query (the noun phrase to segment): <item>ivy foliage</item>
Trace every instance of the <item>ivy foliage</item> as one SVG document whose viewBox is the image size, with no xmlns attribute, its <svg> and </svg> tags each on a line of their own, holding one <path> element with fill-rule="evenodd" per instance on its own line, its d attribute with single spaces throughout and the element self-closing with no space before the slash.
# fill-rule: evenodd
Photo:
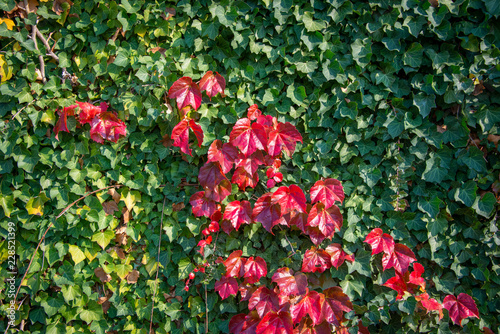
<svg viewBox="0 0 500 334">
<path fill-rule="evenodd" d="M 203 333 L 208 310 L 208 332 L 227 333 L 229 318 L 245 307 L 231 297 L 221 302 L 214 290 L 214 281 L 197 276 L 194 288 L 184 292 L 184 282 L 200 258 L 195 249 L 204 220 L 194 217 L 187 202 L 196 190 L 198 171 L 213 139 L 227 139 L 234 123 L 255 102 L 280 121 L 293 123 L 304 137 L 292 159 L 283 161 L 284 181 L 308 188 L 323 176 L 340 179 L 345 187 L 344 228 L 334 240 L 356 256 L 356 261 L 331 270 L 331 284 L 340 285 L 356 306 L 349 319 L 354 325 L 360 320 L 372 333 L 477 333 L 485 326 L 497 331 L 500 326 L 500 261 L 498 227 L 500 88 L 500 7 L 497 0 L 415 1 L 370 0 L 365 2 L 268 0 L 176 1 L 29 1 L 29 14 L 12 0 L 0 2 L 2 21 L 0 25 L 1 79 L 0 92 L 0 193 L 1 277 L 8 277 L 8 221 L 16 224 L 17 285 L 22 284 L 18 301 L 23 300 L 15 324 L 30 333 L 117 332 L 147 333 L 154 299 L 153 326 L 156 333 Z M 464 321 L 462 329 L 445 321 L 437 325 L 415 311 L 415 299 L 395 301 L 395 291 L 379 286 L 387 280 L 376 261 L 370 262 L 369 247 L 362 242 L 371 229 L 379 227 L 413 250 L 434 284 L 428 290 L 436 296 L 466 292 L 476 299 L 481 319 Z M 226 96 L 204 100 L 197 114 L 205 136 L 201 147 L 193 146 L 193 158 L 168 145 L 168 136 L 180 119 L 167 97 L 169 86 L 182 75 L 198 80 L 209 70 L 220 72 L 227 81 Z M 297 271 L 309 242 L 292 233 L 278 232 L 274 237 L 256 224 L 217 239 L 218 251 L 224 255 L 241 248 L 244 256 L 260 255 L 268 263 L 270 274 L 284 264 Z M 88 133 L 67 120 L 72 134 L 61 132 L 57 141 L 52 131 L 57 119 L 56 111 L 77 101 L 106 102 L 127 123 L 128 136 L 117 143 L 95 144 Z M 52 223 L 24 281 L 20 282 L 41 236 Z M 56 220 L 60 212 L 89 191 L 120 185 L 84 198 Z M 6 329 L 8 304 L 2 301 L 0 331 Z M 48 44 L 34 42 L 31 34 L 35 25 Z M 0 299 L 7 302 L 6 282 L 1 281 Z M 290 254 L 289 242 L 301 251 Z M 220 265 L 212 275 L 221 276 Z M 42 57 L 45 73 L 40 72 Z"/>
</svg>

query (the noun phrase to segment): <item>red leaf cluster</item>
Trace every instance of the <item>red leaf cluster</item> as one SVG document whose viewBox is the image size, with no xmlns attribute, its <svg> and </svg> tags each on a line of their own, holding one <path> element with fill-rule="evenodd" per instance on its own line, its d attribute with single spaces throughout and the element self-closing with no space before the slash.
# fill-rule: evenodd
<svg viewBox="0 0 500 334">
<path fill-rule="evenodd" d="M 311 249 L 307 250 L 304 256 L 301 270 L 304 272 L 317 272 L 321 273 L 330 268 L 333 267 L 337 268 L 342 265 L 345 260 L 352 262 L 354 262 L 354 255 L 349 255 L 343 251 L 341 245 L 337 243 L 330 244 L 325 250 L 316 247 L 312 247 Z"/>
<path fill-rule="evenodd" d="M 67 126 L 67 116 L 75 116 L 80 125 L 90 124 L 90 136 L 93 140 L 102 144 L 106 140 L 116 143 L 121 137 L 126 135 L 126 126 L 124 122 L 118 118 L 116 113 L 107 111 L 108 105 L 103 101 L 99 106 L 95 106 L 90 103 L 84 102 L 75 102 L 78 104 L 67 107 L 64 107 L 62 111 L 58 111 L 59 116 L 60 116 L 54 128 L 55 138 L 59 140 L 58 135 L 61 131 L 70 133 Z"/>
</svg>

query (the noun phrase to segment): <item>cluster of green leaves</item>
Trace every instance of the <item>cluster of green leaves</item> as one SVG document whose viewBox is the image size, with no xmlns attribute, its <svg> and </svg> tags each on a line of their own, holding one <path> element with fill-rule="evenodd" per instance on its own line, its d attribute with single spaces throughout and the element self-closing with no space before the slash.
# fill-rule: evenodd
<svg viewBox="0 0 500 334">
<path fill-rule="evenodd" d="M 371 0 L 366 2 L 285 0 L 241 1 L 73 1 L 68 13 L 54 13 L 52 1 L 38 3 L 37 12 L 22 17 L 13 0 L 0 2 L 0 18 L 10 15 L 16 26 L 11 30 L 0 22 L 0 50 L 13 76 L 0 86 L 0 235 L 5 239 L 8 220 L 16 223 L 18 270 L 22 275 L 44 230 L 53 223 L 20 291 L 23 300 L 16 325 L 24 319 L 24 330 L 33 333 L 64 333 L 112 330 L 146 334 L 154 295 L 156 267 L 159 271 L 153 323 L 156 333 L 203 333 L 207 313 L 210 333 L 228 332 L 228 319 L 241 310 L 235 298 L 220 301 L 210 281 L 206 299 L 200 274 L 189 292 L 183 291 L 184 281 L 192 270 L 202 222 L 179 203 L 187 205 L 209 144 L 215 139 L 227 139 L 232 126 L 253 102 L 265 106 L 266 112 L 296 126 L 303 138 L 291 160 L 283 160 L 284 184 L 300 184 L 307 189 L 322 176 L 342 180 L 346 194 L 344 227 L 337 239 L 348 253 L 356 253 L 356 261 L 330 271 L 334 284 L 339 284 L 355 304 L 355 314 L 348 315 L 354 325 L 360 320 L 372 332 L 397 333 L 459 332 L 476 333 L 485 325 L 494 330 L 500 327 L 500 254 L 496 210 L 500 166 L 498 144 L 500 113 L 500 7 L 496 0 L 419 1 Z M 376 226 L 390 232 L 394 239 L 414 249 L 421 264 L 433 270 L 427 290 L 431 296 L 466 293 L 476 299 L 481 320 L 463 321 L 464 329 L 445 323 L 439 326 L 420 320 L 414 299 L 395 301 L 396 292 L 381 286 L 389 277 L 370 260 L 370 249 L 361 241 Z M 196 118 L 205 135 L 201 148 L 193 147 L 193 157 L 182 157 L 165 137 L 180 120 L 171 108 L 167 89 L 182 75 L 198 80 L 209 70 L 220 72 L 226 80 L 226 98 L 215 97 L 202 103 Z M 97 144 L 89 140 L 89 134 L 67 121 L 73 136 L 62 132 L 58 142 L 51 131 L 56 121 L 55 110 L 80 101 L 106 101 L 127 124 L 128 137 L 116 143 Z M 309 243 L 292 233 L 279 232 L 273 236 L 254 225 L 243 228 L 244 238 L 237 234 L 220 237 L 218 249 L 226 254 L 241 248 L 244 256 L 260 255 L 268 264 L 270 274 L 283 265 L 299 271 L 303 252 L 290 256 L 289 240 L 296 249 L 308 249 Z M 117 202 L 104 191 L 86 198 L 55 221 L 55 216 L 85 192 L 119 184 Z M 34 23 L 59 59 L 48 56 L 46 46 L 38 40 L 37 50 L 29 34 Z M 7 277 L 7 244 L 1 241 L 1 277 Z M 46 84 L 37 80 L 41 54 L 45 61 Z M 0 331 L 4 330 L 6 304 L 1 304 Z M 0 282 L 0 300 L 6 300 L 4 282 Z M 135 270 L 140 274 L 136 281 L 127 275 Z M 159 234 L 164 200 L 163 232 Z M 160 264 L 156 259 L 160 239 Z"/>
</svg>

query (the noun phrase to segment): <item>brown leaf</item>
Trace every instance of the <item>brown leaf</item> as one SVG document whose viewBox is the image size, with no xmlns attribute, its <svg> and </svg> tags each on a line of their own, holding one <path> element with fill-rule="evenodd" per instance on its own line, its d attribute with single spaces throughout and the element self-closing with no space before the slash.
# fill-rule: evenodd
<svg viewBox="0 0 500 334">
<path fill-rule="evenodd" d="M 178 203 L 172 205 L 174 213 L 175 212 L 177 212 L 182 210 L 185 206 L 186 205 L 182 202 Z"/>
<path fill-rule="evenodd" d="M 122 210 L 122 212 L 123 224 L 127 224 L 130 220 L 130 211 L 128 211 L 127 207 L 124 207 Z"/>
<path fill-rule="evenodd" d="M 165 14 L 160 15 L 166 20 L 168 20 L 176 14 L 176 10 L 173 8 L 166 8 L 165 10 Z"/>
<path fill-rule="evenodd" d="M 118 247 L 115 247 L 114 249 L 120 259 L 124 260 L 126 257 L 125 252 L 123 251 L 124 250 Z"/>
<path fill-rule="evenodd" d="M 107 314 L 107 312 L 110 307 L 110 302 L 106 299 L 109 299 L 106 297 L 99 297 L 98 304 L 100 304 L 102 305 L 103 313 L 106 314 Z"/>
<path fill-rule="evenodd" d="M 105 283 L 111 281 L 111 276 L 105 272 L 102 268 L 99 267 L 94 270 L 95 275 L 100 279 L 102 283 Z"/>
<path fill-rule="evenodd" d="M 39 5 L 39 2 L 36 0 L 28 0 L 28 8 L 29 12 L 31 12 L 36 13 L 38 5 Z"/>
<path fill-rule="evenodd" d="M 167 50 L 163 48 L 159 47 L 153 47 L 155 48 L 150 48 L 148 51 L 152 53 L 160 52 L 164 57 Z"/>
<path fill-rule="evenodd" d="M 116 57 L 115 55 L 111 55 L 108 59 L 107 61 L 107 65 L 108 65 L 114 62 L 114 61 Z"/>
<path fill-rule="evenodd" d="M 116 202 L 112 201 L 109 201 L 102 203 L 103 208 L 107 216 L 108 215 L 114 215 L 112 214 L 116 211 L 119 211 L 119 209 Z"/>
<path fill-rule="evenodd" d="M 135 270 L 133 270 L 127 275 L 126 280 L 127 278 L 127 283 L 131 284 L 135 284 L 136 283 L 138 279 L 140 274 L 139 271 Z"/>
<path fill-rule="evenodd" d="M 117 244 L 122 245 L 126 245 L 127 243 L 128 237 L 126 233 L 126 226 L 119 226 L 115 231 L 115 240 Z"/>
<path fill-rule="evenodd" d="M 431 5 L 431 6 L 436 7 L 440 6 L 439 5 L 439 4 L 438 0 L 429 0 L 429 1 Z"/>
<path fill-rule="evenodd" d="M 478 84 L 476 84 L 474 88 L 473 95 L 476 96 L 482 93 L 483 92 L 485 87 L 484 87 L 482 79 Z"/>
<path fill-rule="evenodd" d="M 168 134 L 165 134 L 160 142 L 164 147 L 168 147 L 167 148 L 172 146 L 174 141 L 172 140 Z"/>
<path fill-rule="evenodd" d="M 497 149 L 498 147 L 498 141 L 500 140 L 500 136 L 499 135 L 495 135 L 492 134 L 488 135 L 487 140 L 493 143 L 496 147 Z"/>
<path fill-rule="evenodd" d="M 64 11 L 62 3 L 68 3 L 70 7 L 74 3 L 70 0 L 54 0 L 53 4 L 52 9 L 57 15 L 61 15 Z M 68 13 L 69 11 L 69 7 L 66 11 Z"/>
<path fill-rule="evenodd" d="M 117 203 L 119 203 L 119 202 L 121 198 L 121 197 L 120 193 L 117 192 L 115 188 L 111 188 L 108 190 L 108 194 L 112 196 L 113 200 Z"/>
<path fill-rule="evenodd" d="M 447 130 L 447 126 L 445 125 L 437 125 L 437 131 L 441 133 L 443 133 Z"/>
</svg>

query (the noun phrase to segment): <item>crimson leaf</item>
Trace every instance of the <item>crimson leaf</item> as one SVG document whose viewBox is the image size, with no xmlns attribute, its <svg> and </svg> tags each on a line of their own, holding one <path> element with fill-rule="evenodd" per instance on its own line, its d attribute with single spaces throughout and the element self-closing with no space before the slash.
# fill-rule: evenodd
<svg viewBox="0 0 500 334">
<path fill-rule="evenodd" d="M 277 283 L 280 289 L 280 294 L 289 295 L 301 295 L 306 293 L 307 282 L 307 278 L 302 272 L 298 272 L 293 275 L 293 270 L 286 267 L 282 268 L 279 268 L 272 277 L 272 281 Z"/>
<path fill-rule="evenodd" d="M 249 301 L 248 308 L 250 310 L 256 309 L 260 317 L 262 317 L 267 313 L 271 311 L 277 311 L 279 306 L 279 300 L 277 294 L 271 290 L 264 286 L 261 286 L 253 293 Z"/>
<path fill-rule="evenodd" d="M 326 208 L 328 208 L 335 204 L 336 201 L 343 202 L 344 198 L 344 194 L 343 187 L 340 181 L 335 179 L 329 178 L 325 180 L 320 180 L 316 182 L 310 191 L 311 197 L 311 202 L 314 203 L 318 201 L 324 204 Z"/>
<path fill-rule="evenodd" d="M 211 189 L 215 188 L 220 182 L 227 179 L 222 171 L 219 162 L 207 162 L 204 166 L 200 168 L 199 174 L 198 178 L 201 186 L 205 189 L 207 187 Z"/>
<path fill-rule="evenodd" d="M 235 278 L 231 277 L 222 276 L 220 280 L 215 283 L 215 291 L 217 291 L 223 300 L 224 299 L 225 299 L 231 295 L 236 295 L 238 291 L 238 284 Z"/>
<path fill-rule="evenodd" d="M 293 326 L 291 317 L 290 313 L 282 311 L 278 312 L 273 311 L 268 313 L 267 313 L 259 323 L 257 327 L 256 334 L 293 334 Z"/>
<path fill-rule="evenodd" d="M 343 222 L 343 218 L 338 207 L 335 205 L 329 208 L 325 208 L 325 205 L 321 203 L 316 203 L 309 212 L 307 225 L 315 227 L 316 226 L 319 228 L 322 234 L 331 239 L 335 231 L 336 230 L 340 231 Z"/>
<path fill-rule="evenodd" d="M 212 71 L 208 71 L 202 78 L 199 83 L 199 88 L 202 92 L 205 90 L 210 99 L 218 93 L 223 93 L 226 86 L 225 80 L 218 72 L 214 75 Z"/>
<path fill-rule="evenodd" d="M 279 123 L 276 129 L 271 130 L 269 133 L 268 149 L 268 153 L 272 156 L 278 156 L 281 152 L 283 148 L 290 158 L 295 150 L 296 142 L 302 142 L 302 137 L 295 127 L 291 123 L 287 122 L 285 123 Z"/>
<path fill-rule="evenodd" d="M 311 290 L 297 303 L 290 306 L 290 311 L 292 318 L 293 324 L 299 323 L 303 319 L 305 315 L 309 315 L 314 325 L 321 323 L 324 319 L 322 311 L 322 304 L 324 300 L 324 296 L 316 291 Z"/>
<path fill-rule="evenodd" d="M 259 149 L 261 150 L 265 150 L 267 146 L 267 136 L 265 130 L 263 126 L 257 123 L 250 124 L 252 122 L 247 118 L 242 118 L 236 122 L 230 134 L 230 143 L 235 146 L 239 148 L 243 154 L 247 156 L 250 155 Z"/>
<path fill-rule="evenodd" d="M 353 255 L 347 255 L 343 250 L 340 244 L 336 243 L 333 243 L 328 246 L 325 250 L 325 252 L 329 254 L 331 258 L 331 263 L 333 267 L 337 268 L 342 265 L 345 260 L 350 260 L 348 261 L 354 262 L 354 258 Z"/>
<path fill-rule="evenodd" d="M 301 188 L 293 184 L 288 187 L 284 186 L 278 188 L 272 195 L 272 199 L 277 201 L 281 207 L 281 214 L 283 215 L 294 210 L 298 210 L 300 212 L 306 212 L 306 199 L 304 194 Z"/>
<path fill-rule="evenodd" d="M 206 197 L 204 191 L 200 191 L 192 195 L 190 199 L 190 203 L 192 207 L 193 214 L 197 217 L 203 216 L 208 217 L 212 216 L 216 211 L 216 202 L 211 199 Z"/>
<path fill-rule="evenodd" d="M 91 124 L 90 137 L 95 141 L 101 143 L 105 140 L 108 140 L 116 143 L 120 137 L 126 135 L 126 126 L 124 122 L 118 118 L 116 114 L 112 112 L 102 112 L 92 119 Z"/>
<path fill-rule="evenodd" d="M 259 198 L 256 202 L 254 207 L 252 216 L 254 221 L 262 223 L 263 227 L 272 234 L 272 227 L 278 224 L 280 220 L 281 216 L 281 212 L 280 205 L 276 202 L 272 200 L 272 193 L 266 193 Z"/>
<path fill-rule="evenodd" d="M 223 263 L 226 269 L 226 276 L 229 277 L 235 277 L 239 278 L 243 277 L 244 273 L 244 267 L 246 260 L 246 259 L 241 256 L 243 251 L 239 250 L 235 250 L 237 251 L 232 252 L 229 256 Z"/>
<path fill-rule="evenodd" d="M 450 295 L 446 296 L 443 301 L 443 305 L 448 311 L 450 317 L 455 324 L 461 325 L 462 320 L 468 317 L 474 317 L 479 318 L 479 312 L 475 302 L 472 297 L 464 293 L 460 293 L 457 297 Z"/>
<path fill-rule="evenodd" d="M 372 255 L 379 254 L 377 253 L 383 252 L 386 254 L 391 254 L 394 250 L 394 242 L 393 238 L 389 234 L 385 233 L 379 228 L 375 228 L 367 235 L 364 241 L 370 245 L 372 249 Z"/>
<path fill-rule="evenodd" d="M 228 143 L 223 143 L 219 140 L 214 140 L 211 145 L 208 151 L 208 161 L 218 161 L 224 174 L 229 173 L 231 169 L 238 154 L 237 149 L 232 145 Z"/>
<path fill-rule="evenodd" d="M 183 77 L 174 82 L 168 93 L 169 98 L 175 98 L 179 110 L 186 106 L 190 105 L 196 110 L 200 107 L 202 98 L 200 89 L 196 83 L 194 83 L 190 77 Z"/>
<path fill-rule="evenodd" d="M 259 166 L 263 164 L 264 164 L 263 159 L 264 159 L 261 151 L 257 151 L 252 154 L 248 156 L 242 155 L 244 154 L 239 154 L 235 162 L 237 168 L 241 167 L 246 170 L 245 171 L 251 175 L 252 175 L 257 171 Z"/>
<path fill-rule="evenodd" d="M 258 173 L 254 173 L 253 175 L 249 174 L 244 168 L 240 167 L 234 171 L 231 181 L 231 182 L 237 184 L 240 190 L 245 190 L 247 186 L 248 187 L 255 188 L 259 180 Z"/>
<path fill-rule="evenodd" d="M 203 131 L 199 125 L 193 120 L 188 118 L 185 118 L 179 122 L 173 129 L 171 137 L 174 141 L 174 146 L 179 147 L 183 153 L 187 154 L 192 155 L 192 151 L 189 147 L 189 129 L 191 129 L 195 135 L 198 141 L 198 145 L 200 148 L 203 141 L 204 134 L 203 136 Z"/>
<path fill-rule="evenodd" d="M 394 244 L 394 251 L 390 254 L 385 253 L 382 259 L 383 269 L 384 271 L 390 268 L 394 268 L 398 272 L 402 274 L 407 271 L 410 264 L 416 260 L 414 253 L 406 246 L 398 243 Z"/>
<path fill-rule="evenodd" d="M 327 269 L 331 267 L 331 259 L 328 253 L 321 249 L 315 247 L 311 247 L 311 249 L 307 250 L 304 256 L 301 271 L 304 272 L 318 272 L 322 273 Z"/>
<path fill-rule="evenodd" d="M 248 283 L 253 284 L 259 281 L 260 278 L 267 275 L 267 265 L 263 258 L 256 256 L 258 257 L 251 257 L 247 259 L 244 268 L 245 271 L 244 278 L 247 278 Z"/>
<path fill-rule="evenodd" d="M 233 201 L 226 206 L 223 218 L 229 220 L 237 231 L 242 224 L 251 224 L 252 220 L 252 210 L 250 202 L 246 201 Z"/>
</svg>

